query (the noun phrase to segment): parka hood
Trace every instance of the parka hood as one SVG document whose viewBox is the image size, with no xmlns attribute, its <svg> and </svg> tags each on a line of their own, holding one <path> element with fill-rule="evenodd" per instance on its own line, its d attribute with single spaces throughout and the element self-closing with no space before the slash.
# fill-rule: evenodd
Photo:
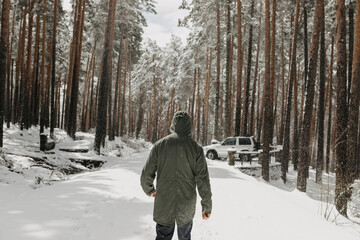
<svg viewBox="0 0 360 240">
<path fill-rule="evenodd" d="M 180 136 L 190 136 L 191 134 L 192 124 L 190 118 L 190 117 L 187 112 L 183 111 L 179 111 L 174 114 L 174 115 L 170 129 L 171 132 L 175 132 L 176 133 Z"/>
</svg>

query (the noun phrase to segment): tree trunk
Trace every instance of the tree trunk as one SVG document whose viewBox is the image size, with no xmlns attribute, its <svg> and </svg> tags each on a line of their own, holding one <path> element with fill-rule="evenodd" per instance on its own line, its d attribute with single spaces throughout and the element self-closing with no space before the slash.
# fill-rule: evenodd
<svg viewBox="0 0 360 240">
<path fill-rule="evenodd" d="M 294 82 L 297 76 L 297 65 L 296 61 L 297 53 L 297 42 L 298 26 L 300 11 L 300 0 L 297 0 L 295 22 L 293 39 L 292 46 L 290 75 L 287 102 L 286 114 L 285 125 L 283 143 L 284 144 L 282 154 L 281 164 L 282 174 L 282 180 L 286 183 L 286 174 L 288 170 L 289 159 L 290 141 L 290 127 L 291 123 L 290 118 L 291 120 L 292 98 L 293 98 L 292 93 Z"/>
<path fill-rule="evenodd" d="M 55 0 L 54 7 L 54 22 L 53 27 L 52 46 L 52 70 L 51 95 L 51 114 L 50 133 L 50 137 L 54 139 L 54 130 L 56 122 L 55 103 L 55 84 L 56 78 L 55 74 L 56 70 L 56 42 L 57 16 L 58 0 Z"/>
<path fill-rule="evenodd" d="M 354 45 L 353 54 L 352 68 L 351 93 L 349 111 L 348 135 L 347 144 L 347 153 L 346 170 L 347 182 L 349 190 L 349 197 L 351 196 L 352 190 L 350 186 L 353 184 L 358 174 L 358 163 L 357 159 L 358 141 L 359 112 L 360 94 L 360 43 L 359 45 L 360 37 L 360 6 L 359 1 L 357 1 L 356 10 L 355 37 L 354 41 L 356 44 Z"/>
<path fill-rule="evenodd" d="M 36 125 L 38 124 L 39 116 L 39 66 L 39 57 L 40 37 L 40 28 L 41 20 L 39 12 L 37 15 L 36 22 L 36 30 L 35 47 L 32 78 L 33 78 L 32 83 L 33 87 L 33 91 L 30 101 L 31 99 L 31 113 L 30 115 L 32 124 Z"/>
<path fill-rule="evenodd" d="M 325 102 L 325 71 L 326 73 L 325 64 L 326 60 L 325 39 L 325 12 L 322 18 L 321 28 L 320 45 L 320 73 L 319 92 L 318 113 L 317 117 L 318 125 L 318 129 L 317 150 L 316 173 L 316 183 L 321 184 L 322 182 L 322 175 L 324 160 L 324 116 L 325 112 L 324 108 Z"/>
<path fill-rule="evenodd" d="M 238 136 L 240 135 L 241 114 L 241 96 L 242 90 L 241 92 L 242 84 L 242 72 L 243 60 L 242 39 L 242 34 L 241 27 L 242 23 L 241 12 L 242 5 L 241 4 L 241 0 L 237 0 L 237 32 L 238 34 L 237 39 L 237 43 L 238 47 L 237 50 L 237 89 L 236 104 L 235 125 L 235 135 Z"/>
<path fill-rule="evenodd" d="M 25 76 L 23 84 L 23 91 L 21 105 L 22 103 L 21 122 L 21 130 L 24 126 L 27 130 L 30 126 L 29 115 L 29 103 L 32 101 L 29 101 L 30 97 L 31 85 L 30 85 L 32 77 L 31 76 L 31 71 L 32 49 L 32 38 L 33 18 L 33 14 L 32 12 L 34 7 L 35 1 L 33 0 L 31 1 L 30 2 L 30 7 L 28 10 L 29 13 L 28 18 L 28 25 L 29 23 L 28 29 L 27 50 L 27 58 L 26 63 Z"/>
<path fill-rule="evenodd" d="M 145 98 L 145 91 L 142 86 L 140 92 L 141 90 L 139 101 L 138 117 L 137 120 L 136 132 L 135 134 L 136 138 L 139 138 L 140 133 L 142 128 L 144 113 L 143 103 Z"/>
<path fill-rule="evenodd" d="M 124 72 L 123 91 L 121 98 L 121 109 L 120 128 L 120 135 L 122 136 L 126 133 L 125 124 L 125 102 L 126 88 L 127 78 L 128 60 L 128 52 L 129 40 L 128 33 L 126 37 L 125 52 L 125 61 Z M 155 56 L 153 56 L 153 61 L 155 60 Z M 154 74 L 155 76 L 155 71 Z"/>
<path fill-rule="evenodd" d="M 351 1 L 350 2 L 348 8 L 349 25 L 348 30 L 349 38 L 349 42 L 348 46 L 349 46 L 348 66 L 348 83 L 347 88 L 348 90 L 347 95 L 349 108 L 350 106 L 351 93 L 352 77 L 353 55 L 354 45 L 354 10 L 355 2 Z"/>
<path fill-rule="evenodd" d="M 43 18 L 42 21 L 43 22 L 42 29 L 42 50 L 41 65 L 41 69 L 40 90 L 39 98 L 40 122 L 40 134 L 44 132 L 45 122 L 45 106 L 44 108 L 45 102 L 45 63 L 46 43 L 46 22 L 47 4 L 47 0 L 44 0 Z"/>
<path fill-rule="evenodd" d="M 269 181 L 269 171 L 270 149 L 270 145 L 272 141 L 271 137 L 272 133 L 271 134 L 272 129 L 271 122 L 267 120 L 272 119 L 272 105 L 270 100 L 271 98 L 271 87 L 270 64 L 270 53 L 271 49 L 270 36 L 270 0 L 265 0 L 265 65 L 264 88 L 264 100 L 265 108 L 264 117 L 267 121 L 264 121 L 264 128 L 263 135 L 264 133 L 263 146 L 263 152 L 260 156 L 262 167 L 262 176 L 265 181 Z"/>
<path fill-rule="evenodd" d="M 308 77 L 308 69 L 309 65 L 308 60 L 308 32 L 307 15 L 307 10 L 306 5 L 305 3 L 303 8 L 304 20 L 304 24 L 303 22 L 304 29 L 303 27 L 304 33 L 304 70 L 304 75 L 305 87 L 305 91 L 307 91 Z"/>
<path fill-rule="evenodd" d="M 253 84 L 252 95 L 251 112 L 250 125 L 249 134 L 253 135 L 254 137 L 255 133 L 255 121 L 256 123 L 255 116 L 255 103 L 259 101 L 255 101 L 256 97 L 257 80 L 258 81 L 259 81 L 258 70 L 259 60 L 260 46 L 261 34 L 261 30 L 262 14 L 260 14 L 259 19 L 259 26 L 257 44 L 257 50 L 255 68 L 254 79 Z M 260 12 L 262 12 L 262 1 L 261 3 Z M 258 97 L 260 93 L 260 89 L 258 89 Z"/>
<path fill-rule="evenodd" d="M 278 145 L 282 145 L 283 143 L 283 136 L 285 124 L 284 125 L 285 109 L 285 91 L 286 93 L 285 86 L 285 66 L 284 41 L 284 24 L 282 24 L 282 34 L 281 53 L 281 65 L 282 73 L 281 71 L 282 85 L 282 90 L 281 109 L 281 121 L 279 133 L 277 140 Z"/>
<path fill-rule="evenodd" d="M 297 168 L 299 151 L 299 139 L 298 114 L 298 85 L 300 77 L 299 76 L 294 79 L 295 80 L 294 85 L 294 117 L 293 136 L 293 141 L 292 160 L 295 170 Z M 288 165 L 287 168 L 288 170 Z"/>
<path fill-rule="evenodd" d="M 128 135 L 131 136 L 133 132 L 132 129 L 132 125 L 133 113 L 131 109 L 132 109 L 132 98 L 131 93 L 132 95 L 131 86 L 131 71 L 132 65 L 131 67 L 132 57 L 132 50 L 130 45 L 129 50 L 129 74 L 128 91 L 128 95 L 129 93 L 128 100 L 128 109 L 129 113 L 128 122 Z M 161 115 L 160 116 L 161 118 Z"/>
<path fill-rule="evenodd" d="M 253 30 L 253 26 L 251 23 L 249 33 L 248 52 L 247 69 L 246 88 L 245 94 L 244 109 L 243 119 L 242 130 L 242 135 L 245 136 L 249 133 L 247 132 L 248 128 L 248 117 L 249 101 L 250 81 L 251 73 L 252 53 L 252 48 Z M 254 15 L 254 0 L 252 0 L 250 14 L 252 18 Z"/>
<path fill-rule="evenodd" d="M 120 39 L 120 43 L 118 61 L 116 78 L 115 87 L 114 105 L 113 110 L 113 122 L 111 134 L 109 136 L 109 140 L 114 140 L 116 135 L 117 137 L 119 132 L 119 130 L 118 132 L 119 126 L 119 115 L 120 111 L 119 110 L 118 101 L 121 96 L 121 85 L 122 77 L 121 73 L 122 69 L 122 45 L 123 35 L 123 31 L 122 31 Z"/>
<path fill-rule="evenodd" d="M 202 143 L 207 146 L 207 142 L 208 136 L 207 137 L 208 128 L 209 109 L 209 101 L 210 87 L 211 69 L 212 51 L 212 49 L 210 49 L 207 58 L 208 58 L 207 65 L 208 72 L 206 76 L 205 88 L 204 105 L 204 113 L 203 132 L 203 139 Z"/>
<path fill-rule="evenodd" d="M 311 128 L 311 123 L 313 111 L 314 94 L 315 86 L 316 74 L 318 57 L 319 41 L 322 23 L 324 15 L 324 0 L 317 0 L 315 8 L 314 23 L 311 48 L 309 65 L 308 76 L 308 82 L 306 90 L 305 110 L 301 129 L 300 140 L 300 150 L 299 167 L 297 183 L 297 189 L 303 192 L 306 192 L 306 184 L 308 173 L 309 160 L 311 156 L 308 150 L 311 142 L 309 129 Z"/>
<path fill-rule="evenodd" d="M 334 48 L 334 37 L 332 37 L 331 54 L 329 71 L 328 82 L 329 86 L 328 101 L 328 120 L 327 137 L 326 156 L 326 165 L 325 169 L 326 173 L 329 173 L 330 161 L 330 151 L 332 147 L 331 143 L 331 139 L 332 131 L 331 133 L 332 119 L 332 106 L 333 88 L 332 84 L 333 80 L 333 68 Z"/>
<path fill-rule="evenodd" d="M 75 29 L 75 34 L 74 49 L 75 47 L 74 56 L 74 64 L 72 68 L 71 85 L 71 89 L 70 99 L 68 120 L 69 122 L 67 132 L 69 136 L 75 139 L 75 135 L 77 128 L 77 114 L 78 92 L 79 81 L 80 75 L 81 63 L 81 59 L 82 41 L 83 35 L 84 23 L 86 0 L 80 0 L 77 15 L 77 21 L 73 24 L 76 24 Z"/>
<path fill-rule="evenodd" d="M 336 36 L 337 62 L 337 71 L 336 78 L 337 76 L 336 97 L 336 114 L 335 127 L 336 125 L 335 134 L 336 143 L 335 141 L 336 168 L 335 170 L 336 176 L 335 199 L 335 205 L 340 214 L 347 216 L 347 203 L 350 196 L 347 188 L 346 178 L 347 170 L 346 172 L 347 156 L 347 120 L 348 116 L 347 109 L 347 90 L 346 86 L 347 82 L 347 62 L 346 39 L 346 33 L 345 0 L 336 0 L 336 16 L 337 32 Z"/>
<path fill-rule="evenodd" d="M 101 144 L 103 146 L 105 142 L 106 132 L 107 102 L 108 98 L 107 96 L 109 84 L 111 80 L 112 69 L 111 62 L 113 50 L 114 30 L 115 15 L 116 9 L 116 0 L 109 0 L 108 5 L 108 12 L 107 23 L 105 33 L 104 49 L 103 54 L 102 61 L 101 78 L 99 92 L 99 99 L 97 107 L 97 120 L 96 129 L 94 149 L 99 155 L 100 153 Z"/>
<path fill-rule="evenodd" d="M 6 80 L 7 64 L 10 64 L 8 59 L 7 58 L 8 49 L 9 45 L 9 27 L 10 5 L 10 0 L 3 0 L 2 8 L 1 25 L 0 48 L 0 148 L 4 147 L 3 146 L 3 133 L 4 111 L 4 105 L 5 97 L 4 99 L 5 91 L 5 84 Z"/>
<path fill-rule="evenodd" d="M 156 85 L 157 87 L 156 76 L 156 67 L 154 63 L 153 74 L 153 101 L 154 107 L 153 112 L 154 110 L 153 125 L 152 137 L 151 139 L 152 143 L 155 143 L 157 141 L 158 121 L 158 113 L 157 96 L 157 92 Z M 155 59 L 155 55 L 153 55 L 153 63 Z"/>
<path fill-rule="evenodd" d="M 192 96 L 191 111 L 191 115 L 193 123 L 193 126 L 195 126 L 195 108 L 194 110 L 195 106 L 196 100 L 195 101 L 196 97 L 196 82 L 197 78 L 196 80 L 197 74 L 197 69 L 195 66 L 194 70 L 193 83 Z M 173 96 L 172 94 L 172 98 L 173 100 Z"/>
<path fill-rule="evenodd" d="M 225 135 L 227 138 L 230 134 L 231 123 L 232 119 L 230 118 L 231 114 L 231 108 L 230 110 L 231 100 L 231 91 L 230 80 L 231 82 L 230 75 L 230 64 L 231 58 L 230 60 L 231 48 L 231 6 L 232 0 L 227 0 L 227 15 L 226 28 L 227 32 L 226 33 L 226 74 L 225 95 Z"/>
<path fill-rule="evenodd" d="M 271 128 L 272 126 L 271 135 L 271 140 L 273 139 L 274 127 L 274 122 L 276 118 L 277 100 L 277 95 L 274 96 L 274 90 L 276 85 L 275 76 L 275 70 L 276 60 L 275 56 L 276 44 L 276 7 L 277 3 L 276 0 L 272 0 L 272 17 L 271 44 L 271 55 L 270 72 L 271 86 L 270 99 L 273 111 L 273 117 L 268 121 L 271 121 Z"/>
</svg>

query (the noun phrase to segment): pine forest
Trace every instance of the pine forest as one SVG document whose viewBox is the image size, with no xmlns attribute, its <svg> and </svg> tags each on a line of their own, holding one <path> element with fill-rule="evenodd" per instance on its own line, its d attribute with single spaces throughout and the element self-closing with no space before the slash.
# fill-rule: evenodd
<svg viewBox="0 0 360 240">
<path fill-rule="evenodd" d="M 258 161 L 261 165 L 261 178 L 266 182 L 271 181 L 271 157 L 274 146 L 281 146 L 281 151 L 276 156 L 280 171 L 280 179 L 284 185 L 289 181 L 289 171 L 294 170 L 297 174 L 295 181 L 297 191 L 307 192 L 310 171 L 314 171 L 316 184 L 325 183 L 324 174 L 335 174 L 334 206 L 339 213 L 347 218 L 349 205 L 355 193 L 354 184 L 360 180 L 360 0 L 180 0 L 177 7 L 187 12 L 186 16 L 178 19 L 178 26 L 189 30 L 186 41 L 173 34 L 166 46 L 161 46 L 154 40 L 144 37 L 144 30 L 148 25 L 146 16 L 157 14 L 156 0 L 70 0 L 71 11 L 64 10 L 64 0 L 1 0 L 0 73 L 0 127 L 0 150 L 7 143 L 3 133 L 15 125 L 22 134 L 38 126 L 38 137 L 49 132 L 49 141 L 59 139 L 55 130 L 64 130 L 71 139 L 76 140 L 79 133 L 93 133 L 93 151 L 100 157 L 115 138 L 138 139 L 153 143 L 170 134 L 171 121 L 176 111 L 186 111 L 190 115 L 192 123 L 192 137 L 203 147 L 232 136 L 253 136 L 262 148 Z"/>
</svg>

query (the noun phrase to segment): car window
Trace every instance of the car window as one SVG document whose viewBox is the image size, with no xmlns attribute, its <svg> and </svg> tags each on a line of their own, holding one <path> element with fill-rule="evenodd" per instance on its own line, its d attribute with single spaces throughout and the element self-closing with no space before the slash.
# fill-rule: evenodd
<svg viewBox="0 0 360 240">
<path fill-rule="evenodd" d="M 239 138 L 239 145 L 251 145 L 251 141 L 250 138 Z"/>
<path fill-rule="evenodd" d="M 229 138 L 225 140 L 224 141 L 222 144 L 223 145 L 236 145 L 236 138 Z"/>
</svg>

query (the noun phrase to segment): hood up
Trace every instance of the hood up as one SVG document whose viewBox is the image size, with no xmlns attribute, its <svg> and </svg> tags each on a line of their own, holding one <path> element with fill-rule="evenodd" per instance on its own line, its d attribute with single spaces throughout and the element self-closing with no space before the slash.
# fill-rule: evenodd
<svg viewBox="0 0 360 240">
<path fill-rule="evenodd" d="M 170 129 L 171 132 L 175 132 L 176 133 L 180 136 L 190 136 L 191 134 L 192 123 L 191 122 L 190 117 L 187 112 L 183 111 L 179 111 L 174 114 L 174 115 Z"/>
</svg>

